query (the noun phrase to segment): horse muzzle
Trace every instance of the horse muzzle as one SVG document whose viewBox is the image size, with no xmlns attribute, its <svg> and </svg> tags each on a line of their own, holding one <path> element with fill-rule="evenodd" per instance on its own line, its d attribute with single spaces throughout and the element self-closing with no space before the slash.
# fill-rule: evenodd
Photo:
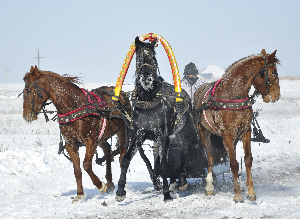
<svg viewBox="0 0 300 219">
<path fill-rule="evenodd" d="M 279 100 L 280 96 L 280 95 L 273 96 L 270 94 L 266 94 L 268 95 L 263 95 L 262 97 L 264 102 L 267 103 L 271 103 L 269 102 L 273 103 Z"/>
<path fill-rule="evenodd" d="M 30 113 L 26 115 L 23 115 L 23 119 L 24 118 L 26 122 L 30 123 L 35 120 L 37 120 L 37 115 L 33 113 Z"/>
</svg>

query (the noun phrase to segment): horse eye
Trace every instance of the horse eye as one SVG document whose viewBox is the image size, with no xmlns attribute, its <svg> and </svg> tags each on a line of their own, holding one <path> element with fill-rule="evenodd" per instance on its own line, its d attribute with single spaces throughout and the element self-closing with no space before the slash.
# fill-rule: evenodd
<svg viewBox="0 0 300 219">
<path fill-rule="evenodd" d="M 37 92 L 39 97 L 42 99 L 43 99 L 43 97 L 42 93 L 38 90 L 38 92 Z"/>
<path fill-rule="evenodd" d="M 29 94 L 30 94 L 31 90 L 30 89 L 26 89 L 26 93 Z"/>
<path fill-rule="evenodd" d="M 274 69 L 276 70 L 271 73 L 275 76 L 278 76 L 277 69 Z"/>
</svg>

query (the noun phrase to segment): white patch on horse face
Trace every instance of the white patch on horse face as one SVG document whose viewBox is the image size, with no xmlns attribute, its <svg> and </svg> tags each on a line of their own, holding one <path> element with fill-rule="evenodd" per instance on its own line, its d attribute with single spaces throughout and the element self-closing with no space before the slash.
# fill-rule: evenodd
<svg viewBox="0 0 300 219">
<path fill-rule="evenodd" d="M 143 90 L 148 90 L 146 91 L 153 89 L 153 83 L 154 79 L 153 76 L 147 76 L 141 75 L 140 78 L 140 82 L 141 86 L 145 89 Z"/>
</svg>

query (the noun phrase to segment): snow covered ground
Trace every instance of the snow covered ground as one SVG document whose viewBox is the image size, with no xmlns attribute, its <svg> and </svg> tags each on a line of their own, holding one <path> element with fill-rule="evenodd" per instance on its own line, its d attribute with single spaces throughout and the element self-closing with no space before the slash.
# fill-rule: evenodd
<svg viewBox="0 0 300 219">
<path fill-rule="evenodd" d="M 44 117 L 40 114 L 38 120 L 30 124 L 26 123 L 22 117 L 22 97 L 16 98 L 23 89 L 24 84 L 0 84 L 0 218 L 221 218 L 300 218 L 300 190 L 299 186 L 300 176 L 300 94 L 299 90 L 300 81 L 285 81 L 280 81 L 281 87 L 281 98 L 278 102 L 266 104 L 259 97 L 254 105 L 254 109 L 261 109 L 258 121 L 265 136 L 270 139 L 270 143 L 252 143 L 254 188 L 257 194 L 257 200 L 253 202 L 247 200 L 243 203 L 233 203 L 233 185 L 230 174 L 219 175 L 215 196 L 206 196 L 204 186 L 201 179 L 188 179 L 189 185 L 187 191 L 175 193 L 173 202 L 164 203 L 162 192 L 154 190 L 145 165 L 138 154 L 133 158 L 127 178 L 127 198 L 122 202 L 115 202 L 115 192 L 108 194 L 101 194 L 93 185 L 88 175 L 83 170 L 83 183 L 86 199 L 84 203 L 71 204 L 76 194 L 76 184 L 72 164 L 62 155 L 58 155 L 59 131 L 57 123 L 52 121 L 46 123 Z M 113 168 L 113 180 L 116 186 L 119 178 L 120 170 L 118 159 L 114 159 Z M 97 165 L 94 161 L 93 167 L 96 174 L 105 181 L 105 167 Z M 241 143 L 237 145 L 237 158 L 239 162 L 243 156 Z M 152 159 L 152 153 L 149 146 L 145 145 L 146 154 Z M 245 190 L 245 169 L 243 165 L 242 174 L 242 183 Z M 84 87 L 89 89 L 101 86 L 101 84 L 89 84 Z M 132 90 L 132 85 L 125 85 L 123 90 Z M 85 147 L 81 147 L 80 154 L 83 159 Z M 98 149 L 99 154 L 104 154 Z"/>
</svg>

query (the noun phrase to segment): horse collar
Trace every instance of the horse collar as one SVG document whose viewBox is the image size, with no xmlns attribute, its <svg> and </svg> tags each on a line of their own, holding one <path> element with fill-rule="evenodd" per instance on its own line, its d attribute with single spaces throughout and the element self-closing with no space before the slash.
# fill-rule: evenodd
<svg viewBox="0 0 300 219">
<path fill-rule="evenodd" d="M 161 104 L 162 100 L 161 96 L 158 96 L 155 100 L 151 101 L 143 101 L 137 100 L 135 96 L 133 96 L 132 101 L 133 106 L 134 106 L 141 109 L 150 109 L 156 107 L 160 102 Z"/>
</svg>

